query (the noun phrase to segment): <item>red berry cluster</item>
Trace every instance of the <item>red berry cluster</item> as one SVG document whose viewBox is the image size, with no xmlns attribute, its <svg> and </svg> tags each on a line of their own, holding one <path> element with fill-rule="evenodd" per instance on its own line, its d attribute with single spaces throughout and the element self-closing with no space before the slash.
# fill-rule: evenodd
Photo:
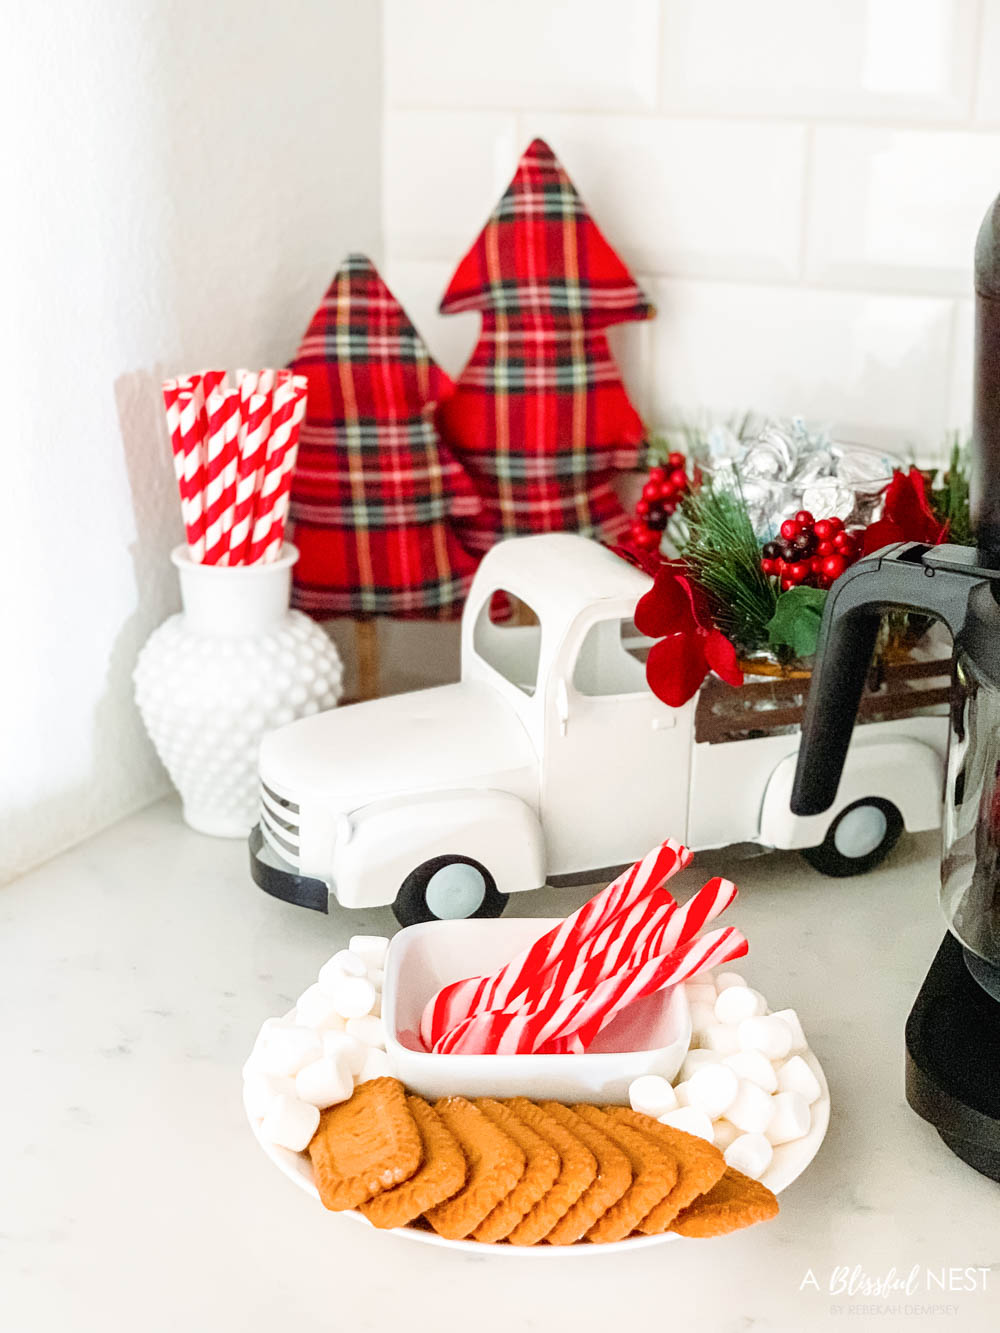
<svg viewBox="0 0 1000 1333">
<path fill-rule="evenodd" d="M 641 550 L 656 551 L 659 547 L 668 521 L 689 486 L 685 455 L 679 452 L 671 452 L 665 465 L 653 467 L 643 488 L 641 497 L 637 503 L 630 534 L 633 545 Z"/>
<path fill-rule="evenodd" d="M 860 555 L 860 545 L 855 535 L 845 530 L 842 520 L 836 517 L 815 520 L 810 512 L 802 510 L 780 525 L 780 540 L 766 543 L 762 550 L 761 569 L 765 574 L 780 577 L 782 590 L 803 585 L 827 589 Z"/>
</svg>

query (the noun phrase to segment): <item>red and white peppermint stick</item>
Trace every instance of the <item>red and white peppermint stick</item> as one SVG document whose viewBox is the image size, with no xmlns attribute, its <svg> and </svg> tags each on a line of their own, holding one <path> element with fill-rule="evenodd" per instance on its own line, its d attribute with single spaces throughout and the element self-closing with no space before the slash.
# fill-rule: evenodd
<svg viewBox="0 0 1000 1333">
<path fill-rule="evenodd" d="M 508 1014 L 495 1012 L 478 1016 L 449 1048 L 451 1054 L 493 1054 L 548 1053 L 566 1049 L 567 1038 L 576 1037 L 585 1049 L 599 1030 L 627 1005 L 644 996 L 684 981 L 707 967 L 716 966 L 748 951 L 745 936 L 731 926 L 680 948 L 672 954 L 655 957 L 630 973 L 605 980 L 591 991 L 569 996 L 553 1006 L 544 1004 L 537 1009 Z"/>
<path fill-rule="evenodd" d="M 656 943 L 670 917 L 677 909 L 676 900 L 662 888 L 656 888 L 626 912 L 620 913 L 602 930 L 586 940 L 575 958 L 568 953 L 502 1008 L 501 1012 L 511 1013 L 553 1004 L 558 998 L 591 988 L 599 982 L 622 971 L 630 971 L 658 952 Z M 470 1024 L 494 1011 L 480 1011 L 459 1023 L 440 1038 L 432 1050 L 438 1054 L 448 1053 Z"/>
<path fill-rule="evenodd" d="M 665 923 L 655 943 L 655 952 L 659 954 L 668 953 L 695 937 L 703 927 L 716 918 L 731 905 L 737 895 L 738 890 L 732 881 L 719 877 L 710 880 Z"/>
<path fill-rule="evenodd" d="M 628 910 L 676 872 L 690 864 L 692 853 L 672 838 L 651 851 L 577 911 L 553 928 L 491 976 L 467 978 L 441 988 L 426 1005 L 421 1017 L 420 1033 L 426 1048 L 431 1051 L 440 1039 L 456 1025 L 479 1011 L 500 1009 L 524 991 L 561 958 L 565 949 L 575 957 L 585 939 L 606 927 L 620 912 Z"/>
<path fill-rule="evenodd" d="M 183 461 L 179 482 L 183 519 L 186 532 L 190 559 L 196 563 L 202 563 L 205 554 L 203 500 L 205 477 L 202 459 L 202 426 L 196 398 L 192 391 L 180 389 L 177 398 L 179 413 L 178 425 L 180 448 Z"/>
<path fill-rule="evenodd" d="M 236 391 L 225 391 L 220 382 L 210 389 L 207 401 L 208 432 L 206 445 L 205 532 L 205 564 L 226 563 L 228 558 L 228 536 L 224 526 L 224 520 L 229 501 L 226 491 L 227 473 L 231 475 L 234 486 L 239 414 L 239 399 Z"/>
<path fill-rule="evenodd" d="M 591 993 L 576 1020 L 564 1027 L 557 1035 L 563 1038 L 574 1035 L 580 1038 L 585 1050 L 602 1029 L 606 1026 L 628 1005 L 645 996 L 690 979 L 705 969 L 715 967 L 746 954 L 749 946 L 745 936 L 736 927 L 726 927 L 693 941 L 661 959 L 653 959 L 638 969 L 608 1004 L 597 998 L 597 990 Z M 609 997 L 614 985 L 620 985 L 620 978 L 608 984 Z M 668 966 L 669 959 L 679 959 L 672 967 Z"/>
</svg>

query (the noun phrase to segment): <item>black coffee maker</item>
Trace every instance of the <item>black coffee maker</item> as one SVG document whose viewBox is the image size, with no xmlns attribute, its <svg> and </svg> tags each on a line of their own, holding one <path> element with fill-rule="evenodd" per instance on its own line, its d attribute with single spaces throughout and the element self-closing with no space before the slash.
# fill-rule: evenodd
<svg viewBox="0 0 1000 1333">
<path fill-rule="evenodd" d="M 797 815 L 821 814 L 834 801 L 882 614 L 894 609 L 914 610 L 943 620 L 954 639 L 949 747 L 944 798 L 941 901 L 949 927 L 906 1024 L 906 1095 L 912 1108 L 935 1127 L 948 1147 L 978 1171 L 1000 1182 L 1000 604 L 1000 197 L 983 220 L 976 246 L 976 341 L 973 436 L 974 458 L 972 508 L 977 548 L 899 543 L 859 561 L 833 585 L 826 604 L 806 712 L 791 805 Z"/>
</svg>

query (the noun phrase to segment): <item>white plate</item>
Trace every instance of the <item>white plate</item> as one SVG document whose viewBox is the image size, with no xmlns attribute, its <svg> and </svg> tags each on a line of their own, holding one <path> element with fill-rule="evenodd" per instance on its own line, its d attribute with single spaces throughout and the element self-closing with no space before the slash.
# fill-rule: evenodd
<svg viewBox="0 0 1000 1333">
<path fill-rule="evenodd" d="M 678 1239 L 676 1233 L 668 1232 L 661 1235 L 635 1236 L 621 1241 L 604 1244 L 577 1244 L 565 1246 L 538 1245 L 527 1247 L 447 1239 L 430 1230 L 406 1227 L 392 1230 L 389 1234 L 448 1249 L 484 1255 L 556 1258 L 571 1255 L 587 1254 L 592 1256 L 633 1250 Z M 806 1168 L 814 1158 L 827 1132 L 830 1112 L 829 1089 L 821 1066 L 811 1051 L 806 1051 L 804 1057 L 821 1085 L 821 1096 L 811 1107 L 812 1115 L 810 1132 L 802 1138 L 775 1148 L 771 1165 L 761 1179 L 776 1195 L 787 1188 Z M 260 1134 L 260 1123 L 247 1112 L 252 1130 L 264 1152 L 285 1176 L 319 1203 L 319 1196 L 313 1178 L 311 1163 L 307 1153 L 296 1153 L 267 1142 Z M 338 1215 L 348 1217 L 366 1226 L 373 1225 L 358 1211 L 347 1211 Z"/>
</svg>

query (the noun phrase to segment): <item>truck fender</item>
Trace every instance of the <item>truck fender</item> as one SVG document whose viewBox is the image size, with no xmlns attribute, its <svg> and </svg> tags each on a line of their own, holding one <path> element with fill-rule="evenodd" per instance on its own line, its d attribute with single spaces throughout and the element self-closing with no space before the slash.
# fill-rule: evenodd
<svg viewBox="0 0 1000 1333">
<path fill-rule="evenodd" d="M 340 904 L 352 908 L 392 904 L 406 876 L 423 863 L 441 855 L 465 856 L 480 862 L 494 878 L 499 892 L 506 894 L 537 888 L 545 882 L 546 864 L 543 834 L 536 811 L 512 793 L 486 789 L 449 791 L 393 798 L 363 807 L 340 819 L 333 857 L 333 889 Z"/>
<path fill-rule="evenodd" d="M 880 797 L 898 807 L 907 831 L 915 832 L 939 827 L 941 818 L 943 767 L 941 758 L 932 746 L 911 738 L 886 739 L 876 737 L 852 741 L 833 806 L 822 814 L 803 817 L 793 815 L 789 806 L 797 759 L 795 754 L 786 757 L 776 767 L 765 789 L 760 822 L 760 842 L 776 848 L 797 849 L 819 846 L 840 810 L 864 797 Z"/>
</svg>

